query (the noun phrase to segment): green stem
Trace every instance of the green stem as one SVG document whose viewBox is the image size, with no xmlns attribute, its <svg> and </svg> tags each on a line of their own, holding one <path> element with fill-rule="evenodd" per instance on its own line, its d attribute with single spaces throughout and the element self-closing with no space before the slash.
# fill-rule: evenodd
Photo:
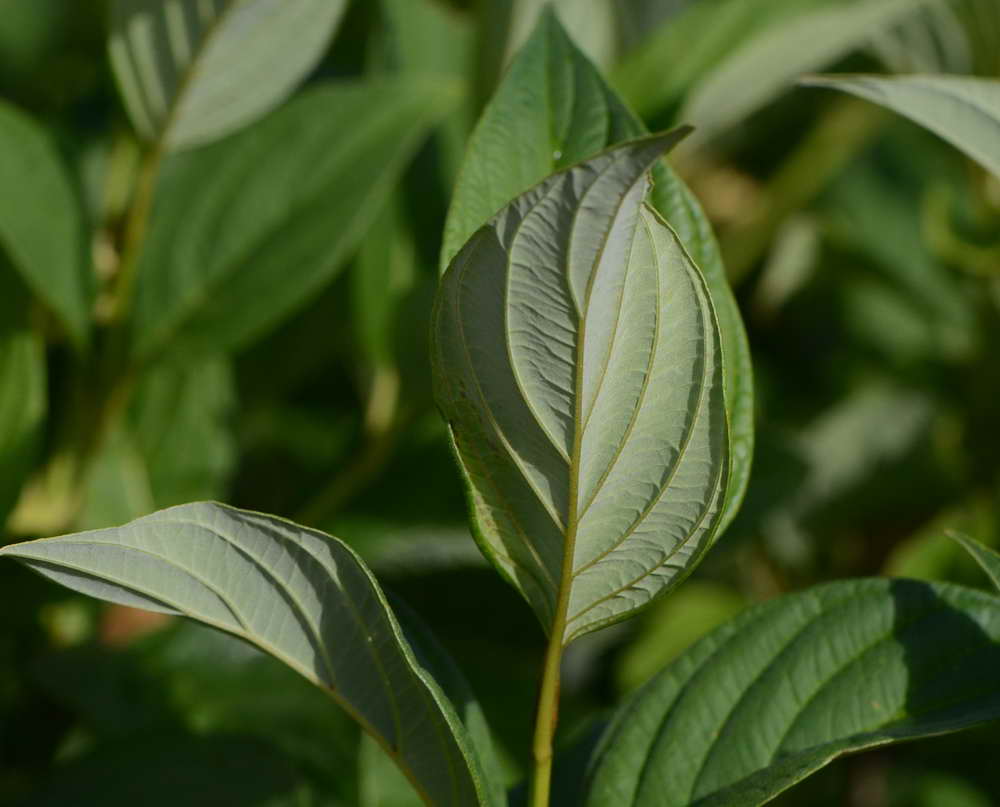
<svg viewBox="0 0 1000 807">
<path fill-rule="evenodd" d="M 550 797 L 553 754 L 553 742 L 558 715 L 561 661 L 563 649 L 562 638 L 562 629 L 553 632 L 545 656 L 537 710 L 533 747 L 534 769 L 531 790 L 530 807 L 548 807 Z"/>
</svg>

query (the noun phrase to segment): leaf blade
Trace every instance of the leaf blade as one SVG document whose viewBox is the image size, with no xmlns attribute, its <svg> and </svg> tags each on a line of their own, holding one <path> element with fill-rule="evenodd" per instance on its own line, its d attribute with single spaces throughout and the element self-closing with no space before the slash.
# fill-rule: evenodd
<svg viewBox="0 0 1000 807">
<path fill-rule="evenodd" d="M 611 805 L 743 805 L 764 803 L 841 754 L 899 740 L 955 730 L 1000 716 L 1000 688 L 982 685 L 982 664 L 1000 659 L 1000 606 L 995 598 L 960 586 L 874 579 L 831 583 L 756 606 L 707 636 L 658 675 L 619 712 L 593 762 L 588 807 Z"/>
<path fill-rule="evenodd" d="M 803 85 L 837 89 L 879 104 L 907 117 L 938 135 L 970 156 L 995 176 L 1000 178 L 1000 81 L 962 76 L 920 75 L 886 77 L 862 75 L 836 76 L 810 76 L 801 80 Z"/>
<path fill-rule="evenodd" d="M 0 185 L 18 191 L 0 196 L 0 245 L 32 292 L 56 314 L 76 347 L 84 348 L 89 340 L 90 309 L 93 293 L 87 267 L 83 216 L 70 177 L 46 131 L 14 106 L 0 101 Z"/>
<path fill-rule="evenodd" d="M 472 237 L 444 274 L 435 309 L 432 350 L 438 402 L 449 423 L 468 487 L 481 548 L 530 601 L 544 626 L 565 641 L 622 618 L 680 580 L 691 569 L 717 529 L 729 469 L 718 328 L 707 287 L 672 231 L 642 202 L 650 186 L 646 174 L 662 152 L 686 133 L 684 129 L 627 143 L 550 177 L 512 202 Z"/>
<path fill-rule="evenodd" d="M 45 576 L 95 597 L 168 613 L 181 614 L 242 638 L 279 659 L 328 692 L 390 752 L 429 804 L 481 805 L 481 777 L 459 720 L 437 685 L 416 660 L 376 581 L 354 552 L 336 539 L 276 518 L 211 503 L 172 507 L 120 527 L 13 545 L 0 549 L 0 555 L 17 558 Z"/>
<path fill-rule="evenodd" d="M 978 541 L 962 533 L 955 531 L 949 531 L 948 535 L 968 552 L 982 568 L 996 588 L 1000 591 L 1000 553 Z"/>
<path fill-rule="evenodd" d="M 346 0 L 216 0 L 208 4 L 194 0 L 166 3 L 155 0 L 119 0 L 113 5 L 109 49 L 112 65 L 128 112 L 139 132 L 149 140 L 163 140 L 168 149 L 180 149 L 214 140 L 258 118 L 282 101 L 321 58 L 346 7 Z"/>
</svg>

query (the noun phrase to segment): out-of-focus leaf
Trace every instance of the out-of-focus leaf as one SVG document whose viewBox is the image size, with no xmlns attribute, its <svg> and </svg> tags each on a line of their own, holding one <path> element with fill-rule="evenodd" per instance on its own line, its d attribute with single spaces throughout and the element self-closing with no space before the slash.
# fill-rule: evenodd
<svg viewBox="0 0 1000 807">
<path fill-rule="evenodd" d="M 693 580 L 688 582 L 670 597 L 663 600 L 641 616 L 638 630 L 620 657 L 617 674 L 620 691 L 630 692 L 648 680 L 695 641 L 726 620 L 736 616 L 746 604 L 745 598 L 729 587 L 720 584 Z"/>
<path fill-rule="evenodd" d="M 13 106 L 0 101 L 0 187 L 6 190 L 0 197 L 0 247 L 34 294 L 58 316 L 76 346 L 84 346 L 88 341 L 92 291 L 88 269 L 82 213 L 69 176 L 54 145 L 40 126 Z"/>
<path fill-rule="evenodd" d="M 201 503 L 170 508 L 120 527 L 16 544 L 0 549 L 0 553 L 20 560 L 38 572 L 76 590 L 113 602 L 189 617 L 242 638 L 283 661 L 335 698 L 395 759 L 429 804 L 476 805 L 487 803 L 483 778 L 463 725 L 439 687 L 416 660 L 371 573 L 346 545 L 327 535 L 271 517 L 214 504 Z"/>
<path fill-rule="evenodd" d="M 282 101 L 321 58 L 347 4 L 344 0 L 115 0 L 112 10 L 109 48 L 114 71 L 131 120 L 146 139 L 162 141 L 168 149 L 178 149 L 211 141 L 255 120 Z"/>
<path fill-rule="evenodd" d="M 446 271 L 436 300 L 432 346 L 437 400 L 449 425 L 466 479 L 479 546 L 524 595 L 553 639 L 565 643 L 582 634 L 624 618 L 683 579 L 698 562 L 718 530 L 728 481 L 729 445 L 724 406 L 720 335 L 705 282 L 671 229 L 645 203 L 651 166 L 686 133 L 677 130 L 623 144 L 552 176 L 508 204 L 467 242 Z"/>
<path fill-rule="evenodd" d="M 710 137 L 757 110 L 793 84 L 801 74 L 832 63 L 869 42 L 874 35 L 905 18 L 930 0 L 861 0 L 860 2 L 835 4 L 802 13 L 767 28 L 754 38 L 741 37 L 741 44 L 699 83 L 685 102 L 678 119 L 695 125 L 698 139 Z"/>
<path fill-rule="evenodd" d="M 1000 590 L 1000 553 L 993 549 L 959 532 L 951 531 L 948 535 L 964 548 L 984 570 L 994 585 Z"/>
<path fill-rule="evenodd" d="M 892 76 L 845 75 L 841 76 L 816 76 L 801 80 L 806 86 L 829 87 L 851 93 L 889 108 L 926 127 L 957 147 L 1000 179 L 1000 80 L 936 75 Z"/>
<path fill-rule="evenodd" d="M 603 739 L 592 768 L 588 807 L 692 805 L 745 807 L 762 804 L 842 754 L 875 746 L 959 729 L 1000 717 L 1000 682 L 985 671 L 1000 668 L 1000 598 L 954 585 L 873 579 L 832 583 L 761 604 L 716 630 L 663 671 L 622 708 Z"/>
<path fill-rule="evenodd" d="M 155 507 L 164 507 L 200 499 L 223 498 L 227 480 L 235 465 L 236 449 L 229 422 L 237 398 L 230 362 L 218 356 L 181 365 L 162 365 L 148 371 L 139 383 L 130 420 L 138 449 L 148 470 L 148 477 Z M 122 523 L 123 519 L 109 523 Z"/>
<path fill-rule="evenodd" d="M 484 111 L 471 138 L 446 223 L 441 265 L 442 272 L 466 240 L 501 206 L 554 171 L 570 166 L 606 147 L 643 134 L 646 129 L 611 90 L 585 56 L 572 43 L 554 15 L 544 12 L 534 33 L 515 60 L 497 92 Z M 662 159 L 653 168 L 652 204 L 675 230 L 707 281 L 722 333 L 727 406 L 732 442 L 732 472 L 722 529 L 731 522 L 739 506 L 748 481 L 753 451 L 753 383 L 749 349 L 740 314 L 726 277 L 719 250 L 710 225 L 695 197 Z"/>
<path fill-rule="evenodd" d="M 56 769 L 51 781 L 36 794 L 18 803 L 15 807 L 62 807 L 69 804 L 125 807 L 140 804 L 156 807 L 175 807 L 180 804 L 196 807 L 294 807 L 302 801 L 294 797 L 298 785 L 291 767 L 271 747 L 257 740 L 223 736 L 200 738 L 187 735 L 155 735 L 148 737 L 134 737 L 125 742 L 101 746 L 100 750 Z"/>
<path fill-rule="evenodd" d="M 81 529 L 98 529 L 132 520 L 154 509 L 155 505 L 149 477 L 149 469 L 136 443 L 135 438 L 127 426 L 121 425 L 109 433 L 88 468 L 81 509 L 74 525 Z"/>
<path fill-rule="evenodd" d="M 141 255 L 133 326 L 135 356 L 145 360 L 166 350 L 216 353 L 247 344 L 320 289 L 359 243 L 409 158 L 456 97 L 446 82 L 404 79 L 329 84 L 310 90 L 257 124 L 219 143 L 173 156 L 166 165 L 154 208 L 152 225 Z"/>
<path fill-rule="evenodd" d="M 15 276 L 0 255 L 0 531 L 35 460 L 40 444 L 47 407 L 46 392 L 46 370 L 43 341 L 28 321 L 29 298 L 19 278 Z"/>
</svg>

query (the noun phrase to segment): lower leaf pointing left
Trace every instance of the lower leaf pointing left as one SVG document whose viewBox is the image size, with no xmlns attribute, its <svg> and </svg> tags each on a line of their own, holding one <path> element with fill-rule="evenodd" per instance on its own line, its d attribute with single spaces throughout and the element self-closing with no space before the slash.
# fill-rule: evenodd
<svg viewBox="0 0 1000 807">
<path fill-rule="evenodd" d="M 122 526 L 5 546 L 0 553 L 20 560 L 39 573 L 73 589 L 112 602 L 189 617 L 239 637 L 278 658 L 329 693 L 387 750 L 428 805 L 454 807 L 494 804 L 468 733 L 442 690 L 415 657 L 372 574 L 353 551 L 337 539 L 278 518 L 211 503 L 195 503 L 166 509 Z"/>
</svg>

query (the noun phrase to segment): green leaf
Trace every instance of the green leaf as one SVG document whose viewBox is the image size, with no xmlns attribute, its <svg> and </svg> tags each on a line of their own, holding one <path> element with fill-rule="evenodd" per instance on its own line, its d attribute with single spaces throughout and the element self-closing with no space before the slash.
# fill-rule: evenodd
<svg viewBox="0 0 1000 807">
<path fill-rule="evenodd" d="M 1000 599 L 964 587 L 902 580 L 869 579 L 829 584 L 760 604 L 713 632 L 664 670 L 621 709 L 593 759 L 588 807 L 740 806 L 761 805 L 842 754 L 892 742 L 952 731 L 1000 717 L 1000 682 L 986 671 L 1000 669 Z"/>
<path fill-rule="evenodd" d="M 553 13 L 542 13 L 538 26 L 511 66 L 504 80 L 484 111 L 471 138 L 446 223 L 441 265 L 442 272 L 469 237 L 504 204 L 558 169 L 570 166 L 609 146 L 645 134 L 645 127 L 626 107 L 569 38 Z M 665 161 L 659 160 L 653 170 L 652 204 L 673 228 L 706 279 L 722 332 L 727 411 L 730 422 L 732 469 L 721 533 L 736 514 L 748 483 L 753 451 L 753 382 L 749 348 L 740 313 L 726 276 L 718 246 L 708 220 L 694 196 Z"/>
<path fill-rule="evenodd" d="M 863 75 L 815 76 L 801 80 L 804 85 L 838 89 L 872 101 L 895 111 L 922 125 L 954 145 L 1000 179 L 1000 81 L 961 76 L 921 75 L 887 77 Z"/>
<path fill-rule="evenodd" d="M 432 351 L 438 404 L 449 423 L 468 487 L 477 536 L 485 553 L 529 600 L 546 630 L 562 642 L 625 617 L 685 577 L 707 549 L 719 525 L 729 465 L 719 332 L 707 287 L 672 230 L 643 201 L 651 185 L 647 174 L 661 154 L 687 133 L 682 129 L 622 145 L 550 177 L 506 206 L 468 241 L 444 275 L 435 306 Z"/>
<path fill-rule="evenodd" d="M 842 3 L 801 13 L 765 29 L 758 35 L 749 39 L 743 38 L 719 65 L 700 81 L 681 109 L 677 119 L 696 125 L 699 139 L 716 134 L 746 117 L 792 86 L 801 74 L 835 62 L 927 4 L 930 0 L 862 0 L 852 3 Z"/>
<path fill-rule="evenodd" d="M 40 445 L 47 406 L 45 357 L 43 341 L 27 320 L 28 296 L 20 281 L 3 262 L 0 255 L 0 459 L 0 531 L 36 458 Z"/>
<path fill-rule="evenodd" d="M 133 327 L 136 358 L 149 359 L 169 347 L 181 353 L 222 351 L 244 346 L 320 289 L 358 245 L 400 173 L 433 124 L 446 112 L 454 97 L 448 83 L 395 79 L 328 84 L 308 91 L 257 124 L 221 142 L 173 156 L 166 164 L 154 207 L 152 225 L 140 258 Z"/>
<path fill-rule="evenodd" d="M 544 14 L 536 32 L 514 64 L 480 122 L 470 144 L 462 176 L 449 214 L 444 252 L 446 261 L 485 218 L 504 202 L 556 168 L 576 161 L 607 145 L 643 132 L 641 124 L 628 112 L 566 36 L 553 15 Z M 733 401 L 733 432 L 741 438 L 734 450 L 736 460 L 726 521 L 735 513 L 748 475 L 752 446 L 752 397 L 749 356 L 737 309 L 727 285 L 710 227 L 693 198 L 664 164 L 657 166 L 654 196 L 658 208 L 677 229 L 708 277 L 723 328 L 728 355 L 736 358 L 727 364 L 728 399 Z"/>
<path fill-rule="evenodd" d="M 109 50 L 115 75 L 129 114 L 137 130 L 148 140 L 162 141 L 168 149 L 180 149 L 214 140 L 260 117 L 286 98 L 320 60 L 344 11 L 347 0 L 152 0 L 116 0 L 112 8 Z"/>
<path fill-rule="evenodd" d="M 45 130 L 15 107 L 0 100 L 0 186 L 10 191 L 0 195 L 0 247 L 34 294 L 57 315 L 74 343 L 80 348 L 88 342 L 92 292 L 86 255 L 84 224 L 80 206 L 67 170 Z"/>
<path fill-rule="evenodd" d="M 965 549 L 972 556 L 988 575 L 992 583 L 1000 590 L 1000 553 L 993 549 L 959 532 L 950 531 L 948 535 Z"/>
<path fill-rule="evenodd" d="M 463 725 L 438 686 L 416 660 L 376 581 L 352 550 L 336 539 L 276 518 L 211 503 L 199 503 L 167 509 L 122 526 L 3 547 L 0 553 L 20 560 L 46 577 L 98 598 L 161 612 L 184 615 L 239 637 L 282 660 L 336 699 L 394 758 L 429 805 L 478 805 L 484 803 L 482 778 Z"/>
</svg>

